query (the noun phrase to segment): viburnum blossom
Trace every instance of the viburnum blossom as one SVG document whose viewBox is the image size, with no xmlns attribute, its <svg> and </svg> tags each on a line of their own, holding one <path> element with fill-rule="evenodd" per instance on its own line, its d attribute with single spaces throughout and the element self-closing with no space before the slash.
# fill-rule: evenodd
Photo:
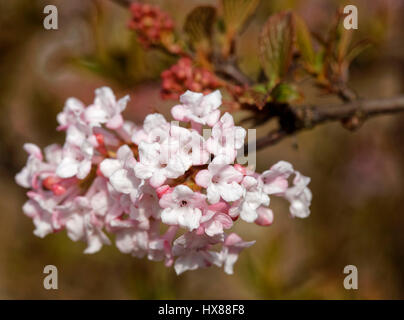
<svg viewBox="0 0 404 320">
<path fill-rule="evenodd" d="M 164 99 L 178 100 L 184 91 L 189 90 L 199 92 L 206 94 L 220 87 L 222 82 L 210 71 L 202 67 L 195 66 L 190 58 L 186 57 L 181 57 L 178 62 L 165 71 L 163 71 L 161 75 L 162 83 L 161 97 Z"/>
<path fill-rule="evenodd" d="M 235 163 L 237 151 L 242 149 L 246 133 L 243 128 L 235 126 L 233 118 L 228 112 L 220 117 L 221 94 L 218 90 L 207 95 L 188 91 L 180 97 L 181 104 L 172 108 L 172 114 L 177 121 L 169 122 L 160 114 L 149 114 L 141 127 L 123 119 L 121 113 L 126 107 L 128 96 L 117 100 L 111 89 L 104 87 L 96 90 L 94 102 L 88 108 L 81 102 L 73 98 L 68 99 L 62 112 L 58 115 L 59 129 L 66 132 L 66 141 L 62 146 L 50 145 L 44 149 L 44 155 L 37 145 L 28 143 L 23 146 L 29 155 L 26 165 L 16 176 L 16 183 L 30 190 L 26 193 L 29 199 L 23 206 L 23 212 L 33 220 L 35 227 L 34 234 L 40 237 L 64 230 L 72 241 L 84 241 L 87 245 L 84 253 L 94 253 L 112 242 L 109 236 L 113 234 L 117 248 L 123 253 L 156 261 L 164 261 L 166 266 L 173 266 L 177 273 L 214 265 L 224 267 L 225 273 L 232 274 L 234 264 L 242 250 L 253 245 L 255 241 L 245 241 L 231 230 L 239 219 L 262 226 L 270 226 L 273 221 L 273 211 L 268 207 L 272 196 L 282 197 L 289 201 L 292 216 L 303 218 L 310 214 L 311 193 L 307 186 L 311 180 L 293 169 L 292 165 L 284 161 L 279 161 L 261 175 L 249 167 Z M 212 129 L 209 139 L 202 136 L 203 129 Z"/>
<path fill-rule="evenodd" d="M 153 6 L 149 4 L 135 3 L 131 3 L 130 10 L 132 15 L 132 19 L 129 23 L 129 28 L 135 30 L 138 36 L 140 43 L 146 47 L 158 44 L 162 42 L 165 35 L 169 34 L 173 31 L 174 27 L 174 22 L 166 13 L 161 11 L 157 6 Z"/>
</svg>

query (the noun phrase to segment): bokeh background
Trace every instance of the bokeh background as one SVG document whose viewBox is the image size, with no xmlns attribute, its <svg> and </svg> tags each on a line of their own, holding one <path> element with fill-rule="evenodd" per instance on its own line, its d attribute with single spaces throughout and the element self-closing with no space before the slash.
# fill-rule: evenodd
<svg viewBox="0 0 404 320">
<path fill-rule="evenodd" d="M 56 132 L 56 114 L 61 111 L 66 97 L 75 96 L 87 103 L 92 102 L 94 89 L 103 85 L 110 85 L 118 95 L 131 94 L 131 100 L 125 113 L 127 118 L 140 123 L 148 112 L 156 110 L 166 114 L 174 102 L 160 100 L 160 73 L 175 61 L 161 53 L 142 49 L 133 33 L 126 29 L 129 12 L 110 0 L 86 1 L 74 0 L 66 1 L 15 0 L 0 2 L 0 298 L 7 299 L 163 299 L 404 299 L 404 114 L 377 117 L 367 121 L 361 129 L 353 133 L 346 130 L 338 123 L 328 124 L 287 139 L 256 154 L 258 171 L 264 170 L 280 159 L 291 161 L 299 171 L 313 178 L 310 186 L 314 196 L 311 216 L 303 220 L 290 218 L 286 203 L 281 200 L 271 202 L 276 216 L 274 224 L 268 228 L 239 223 L 237 229 L 245 240 L 257 240 L 256 245 L 242 252 L 233 277 L 216 268 L 188 272 L 179 276 L 159 263 L 141 260 L 122 254 L 113 246 L 105 247 L 96 255 L 83 255 L 84 244 L 70 241 L 64 232 L 41 239 L 34 237 L 31 220 L 22 214 L 21 207 L 26 198 L 24 190 L 15 184 L 14 176 L 26 162 L 26 155 L 22 148 L 24 142 L 32 142 L 42 147 L 63 140 L 63 134 Z M 356 59 L 351 68 L 350 84 L 361 97 L 388 97 L 404 92 L 404 1 L 348 1 L 359 8 L 359 27 L 354 37 L 371 38 L 375 45 Z M 305 18 L 311 29 L 320 32 L 328 27 L 337 7 L 345 2 L 316 0 L 262 1 L 256 14 L 239 41 L 238 48 L 242 69 L 253 76 L 258 72 L 257 39 L 261 27 L 270 14 L 286 8 L 296 10 Z M 214 1 L 165 0 L 149 2 L 160 5 L 181 26 L 187 13 L 196 5 L 218 3 Z M 43 28 L 43 7 L 48 4 L 55 4 L 59 12 L 59 31 L 48 31 Z M 357 266 L 359 273 L 359 290 L 346 291 L 343 286 L 343 267 L 349 264 Z M 59 271 L 59 290 L 43 289 L 43 267 L 48 264 L 56 265 Z M 338 102 L 308 85 L 303 91 L 307 103 Z M 268 127 L 258 129 L 258 135 L 265 133 Z"/>
</svg>

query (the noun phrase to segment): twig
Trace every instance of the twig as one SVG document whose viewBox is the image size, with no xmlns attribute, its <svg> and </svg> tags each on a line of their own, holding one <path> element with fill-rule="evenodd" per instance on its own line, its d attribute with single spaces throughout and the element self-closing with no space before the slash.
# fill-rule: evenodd
<svg viewBox="0 0 404 320">
<path fill-rule="evenodd" d="M 125 7 L 129 7 L 134 0 L 111 0 L 111 1 L 116 3 L 120 5 Z"/>
<path fill-rule="evenodd" d="M 246 75 L 240 70 L 236 62 L 235 61 L 231 62 L 227 62 L 219 61 L 215 64 L 215 70 L 218 74 L 222 74 L 226 77 L 230 78 L 240 85 L 252 85 L 253 81 Z"/>
<path fill-rule="evenodd" d="M 257 139 L 256 144 L 256 149 L 258 150 L 277 143 L 286 137 L 304 130 L 310 129 L 322 123 L 334 121 L 339 121 L 355 117 L 358 119 L 358 123 L 361 123 L 370 117 L 401 112 L 404 112 L 404 95 L 383 99 L 356 100 L 352 102 L 340 105 L 309 106 L 301 107 L 297 106 L 283 105 L 284 110 L 276 116 L 280 124 L 279 128 L 269 132 L 267 136 Z M 248 150 L 247 144 L 244 150 Z"/>
</svg>

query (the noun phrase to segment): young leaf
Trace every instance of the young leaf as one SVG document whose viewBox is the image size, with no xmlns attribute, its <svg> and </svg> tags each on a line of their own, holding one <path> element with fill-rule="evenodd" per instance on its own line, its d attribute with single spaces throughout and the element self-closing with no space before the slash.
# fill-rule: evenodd
<svg viewBox="0 0 404 320">
<path fill-rule="evenodd" d="M 188 15 L 185 22 L 184 26 L 184 30 L 187 34 L 192 45 L 197 46 L 202 42 L 210 41 L 212 35 L 212 31 L 216 15 L 216 9 L 211 6 L 199 6 L 192 10 Z"/>
<path fill-rule="evenodd" d="M 281 12 L 270 17 L 267 21 L 263 28 L 259 39 L 260 55 L 261 62 L 265 73 L 268 78 L 271 87 L 273 87 L 283 79 L 287 72 L 292 60 L 294 32 L 294 24 L 291 12 Z"/>
<path fill-rule="evenodd" d="M 338 62 L 342 63 L 345 58 L 346 54 L 348 53 L 349 49 L 352 39 L 352 34 L 353 36 L 352 30 L 346 30 L 346 29 L 342 27 L 342 23 L 341 22 L 340 27 L 341 31 L 339 32 L 337 41 L 336 46 L 337 44 L 336 53 L 336 58 Z"/>
<path fill-rule="evenodd" d="M 347 54 L 346 53 L 345 59 L 347 62 L 351 62 L 353 60 L 360 54 L 365 50 L 372 46 L 372 42 L 370 40 L 366 39 L 365 39 L 358 42 L 354 45 L 352 47 Z"/>
<path fill-rule="evenodd" d="M 298 15 L 295 12 L 294 15 L 296 35 L 297 45 L 301 53 L 304 62 L 307 68 L 311 71 L 314 69 L 315 61 L 316 59 L 311 37 L 310 33 L 304 20 Z"/>
<path fill-rule="evenodd" d="M 288 103 L 302 99 L 302 95 L 298 90 L 293 84 L 281 83 L 278 85 L 272 90 L 271 95 L 272 99 L 277 102 L 282 103 Z"/>
<path fill-rule="evenodd" d="M 260 1 L 261 0 L 222 0 L 223 16 L 224 21 L 226 29 L 226 33 L 231 37 L 241 30 L 249 17 L 253 14 Z"/>
</svg>

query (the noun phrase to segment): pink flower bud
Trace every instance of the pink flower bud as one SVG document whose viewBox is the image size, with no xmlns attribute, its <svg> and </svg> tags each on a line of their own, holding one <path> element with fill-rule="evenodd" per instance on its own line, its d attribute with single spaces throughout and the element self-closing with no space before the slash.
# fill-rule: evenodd
<svg viewBox="0 0 404 320">
<path fill-rule="evenodd" d="M 157 195 L 160 200 L 164 194 L 168 194 L 168 193 L 172 192 L 172 188 L 168 185 L 163 185 L 159 187 L 156 190 Z"/>
<path fill-rule="evenodd" d="M 264 226 L 268 226 L 272 224 L 273 222 L 273 215 L 272 210 L 265 208 L 262 207 L 258 209 L 258 218 L 254 221 L 257 225 Z"/>
</svg>

